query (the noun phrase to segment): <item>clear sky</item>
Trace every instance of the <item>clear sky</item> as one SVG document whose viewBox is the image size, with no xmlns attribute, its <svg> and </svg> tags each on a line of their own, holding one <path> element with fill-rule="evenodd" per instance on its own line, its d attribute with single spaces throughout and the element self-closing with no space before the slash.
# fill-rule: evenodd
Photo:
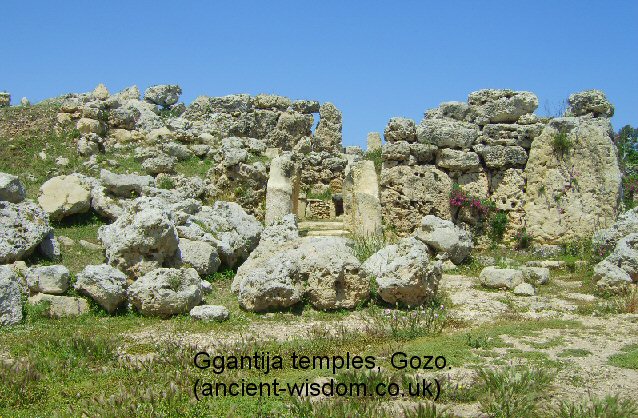
<svg viewBox="0 0 638 418">
<path fill-rule="evenodd" d="M 162 1 L 53 1 L 3 0 L 0 6 L 0 90 L 10 91 L 15 104 L 23 95 L 34 101 L 64 93 L 90 91 L 101 81 L 113 92 L 136 83 L 142 90 L 151 84 L 180 83 L 186 104 L 199 95 L 215 96 L 236 93 L 275 93 L 291 97 L 331 101 L 344 112 L 344 144 L 363 145 L 368 131 L 382 131 L 390 116 L 404 116 L 420 120 L 424 111 L 444 101 L 465 100 L 469 92 L 483 88 L 506 88 L 534 91 L 539 97 L 538 115 L 554 112 L 570 93 L 593 88 L 603 89 L 617 109 L 613 122 L 616 129 L 626 124 L 638 126 L 638 1 L 564 1 L 556 0 L 512 1 L 325 1 Z"/>
</svg>

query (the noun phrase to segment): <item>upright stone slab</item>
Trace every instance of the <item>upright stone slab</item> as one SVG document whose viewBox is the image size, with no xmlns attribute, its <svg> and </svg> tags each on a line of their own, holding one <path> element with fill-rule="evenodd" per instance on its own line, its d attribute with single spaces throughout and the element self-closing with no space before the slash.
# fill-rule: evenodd
<svg viewBox="0 0 638 418">
<path fill-rule="evenodd" d="M 361 236 L 370 236 L 377 235 L 382 233 L 381 210 L 378 181 L 373 161 L 365 160 L 348 165 L 345 172 L 343 196 L 345 217 L 344 218 L 345 227 L 351 231 L 354 235 Z"/>
<path fill-rule="evenodd" d="M 270 175 L 267 183 L 265 224 L 269 225 L 291 213 L 297 213 L 297 209 L 299 192 L 299 179 L 298 166 L 292 159 L 292 154 L 287 152 L 273 159 L 270 166 Z"/>
<path fill-rule="evenodd" d="M 379 132 L 370 132 L 367 136 L 367 152 L 373 152 L 381 150 L 382 146 L 382 141 L 381 136 Z"/>
<path fill-rule="evenodd" d="M 525 207 L 527 232 L 539 243 L 558 244 L 591 237 L 596 230 L 610 226 L 616 217 L 619 205 L 621 182 L 621 175 L 617 161 L 616 149 L 612 141 L 613 130 L 608 118 L 574 117 L 566 117 L 553 119 L 533 142 L 525 172 L 527 178 Z"/>
</svg>

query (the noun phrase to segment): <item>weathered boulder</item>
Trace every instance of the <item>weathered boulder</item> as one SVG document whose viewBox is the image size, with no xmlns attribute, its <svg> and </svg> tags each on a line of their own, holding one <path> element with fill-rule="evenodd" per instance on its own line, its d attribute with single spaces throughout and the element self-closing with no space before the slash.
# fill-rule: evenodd
<svg viewBox="0 0 638 418">
<path fill-rule="evenodd" d="M 107 191 L 117 196 L 126 197 L 139 196 L 142 192 L 143 188 L 152 186 L 154 183 L 153 177 L 149 176 L 143 176 L 132 174 L 116 174 L 104 169 L 102 169 L 100 173 L 100 177 L 103 184 Z"/>
<path fill-rule="evenodd" d="M 21 291 L 18 278 L 14 271 L 8 266 L 0 266 L 0 326 L 8 326 L 18 324 L 22 319 L 22 306 Z"/>
<path fill-rule="evenodd" d="M 400 117 L 396 117 L 390 119 L 384 131 L 384 136 L 386 141 L 391 143 L 400 141 L 413 142 L 417 141 L 417 131 L 415 122 L 411 119 Z"/>
<path fill-rule="evenodd" d="M 242 207 L 233 202 L 218 201 L 211 207 L 203 205 L 202 210 L 190 217 L 191 222 L 199 226 L 212 236 L 217 247 L 222 264 L 231 268 L 247 258 L 257 245 L 263 228 L 254 216 L 247 214 Z"/>
<path fill-rule="evenodd" d="M 471 113 L 472 113 L 468 104 L 464 102 L 452 101 L 442 103 L 436 108 L 427 110 L 424 115 L 425 119 L 449 119 L 459 121 L 471 121 Z"/>
<path fill-rule="evenodd" d="M 264 248 L 258 248 L 238 270 L 231 288 L 238 293 L 239 303 L 245 309 L 252 311 L 261 311 L 288 308 L 300 302 L 305 296 L 316 309 L 326 309 L 353 308 L 366 299 L 369 293 L 369 283 L 360 268 L 360 264 L 347 240 L 339 237 L 307 237 L 285 242 L 279 246 L 270 244 Z"/>
<path fill-rule="evenodd" d="M 522 270 L 525 282 L 535 285 L 543 285 L 548 283 L 550 276 L 550 272 L 549 268 L 541 267 L 524 267 L 520 269 Z"/>
<path fill-rule="evenodd" d="M 535 295 L 535 291 L 534 287 L 530 284 L 525 282 L 519 284 L 513 289 L 513 293 L 518 296 L 533 296 Z"/>
<path fill-rule="evenodd" d="M 320 110 L 320 104 L 318 101 L 310 100 L 297 100 L 292 103 L 292 109 L 297 112 L 305 114 L 318 113 Z"/>
<path fill-rule="evenodd" d="M 476 125 L 460 121 L 444 119 L 424 119 L 416 129 L 416 133 L 419 143 L 432 144 L 442 148 L 449 148 L 470 149 L 479 135 L 479 130 Z"/>
<path fill-rule="evenodd" d="M 596 231 L 592 238 L 592 244 L 595 249 L 602 250 L 612 250 L 622 238 L 632 233 L 638 233 L 638 206 L 621 214 L 612 225 L 608 228 Z"/>
<path fill-rule="evenodd" d="M 292 101 L 288 98 L 283 96 L 264 94 L 259 94 L 253 98 L 253 104 L 256 109 L 272 109 L 276 110 L 285 111 L 290 105 L 291 107 Z"/>
<path fill-rule="evenodd" d="M 438 167 L 453 171 L 468 172 L 480 170 L 481 166 L 479 156 L 475 153 L 447 148 L 438 150 L 436 164 Z"/>
<path fill-rule="evenodd" d="M 598 229 L 610 226 L 615 220 L 619 204 L 621 181 L 615 147 L 612 140 L 612 128 L 607 118 L 558 118 L 553 120 L 533 142 L 525 171 L 527 180 L 525 209 L 527 233 L 538 243 L 557 244 L 588 238 Z"/>
<path fill-rule="evenodd" d="M 72 175 L 54 177 L 46 181 L 41 187 L 38 202 L 43 209 L 48 213 L 50 218 L 58 220 L 74 214 L 86 213 L 90 210 L 91 198 L 90 189 L 85 186 L 79 177 Z"/>
<path fill-rule="evenodd" d="M 94 99 L 100 100 L 104 100 L 108 99 L 109 95 L 109 91 L 108 90 L 104 84 L 100 83 L 96 87 L 91 94 Z"/>
<path fill-rule="evenodd" d="M 614 114 L 614 106 L 608 101 L 604 92 L 597 90 L 588 90 L 577 93 L 571 94 L 568 99 L 569 107 L 567 111 L 567 116 L 576 116 L 591 115 L 595 117 L 612 117 Z"/>
<path fill-rule="evenodd" d="M 297 209 L 300 183 L 299 168 L 292 158 L 292 153 L 287 152 L 273 159 L 270 166 L 270 173 L 267 184 L 266 191 L 266 203 L 265 224 L 269 225 L 290 213 L 297 213 Z"/>
<path fill-rule="evenodd" d="M 638 233 L 631 233 L 623 238 L 619 241 L 611 254 L 605 259 L 608 261 L 619 267 L 626 272 L 633 281 L 638 281 Z"/>
<path fill-rule="evenodd" d="M 39 293 L 36 295 L 28 298 L 27 303 L 35 305 L 42 303 L 48 304 L 48 308 L 45 313 L 45 315 L 51 318 L 58 318 L 76 316 L 82 315 L 88 313 L 90 309 L 88 302 L 84 298 L 51 295 L 43 293 Z"/>
<path fill-rule="evenodd" d="M 361 269 L 370 277 L 374 278 L 378 286 L 378 294 L 386 303 L 413 306 L 418 306 L 430 300 L 436 295 L 442 272 L 442 263 L 430 259 L 428 246 L 413 237 L 402 238 L 397 244 L 389 245 L 381 249 L 362 264 Z"/>
<path fill-rule="evenodd" d="M 141 197 L 134 200 L 114 223 L 100 227 L 98 231 L 98 237 L 104 247 L 108 263 L 124 272 L 131 277 L 136 277 L 161 267 L 165 262 L 173 257 L 178 247 L 178 238 L 170 209 L 162 199 L 156 198 Z"/>
<path fill-rule="evenodd" d="M 4 264 L 19 260 L 31 254 L 38 246 L 44 238 L 48 236 L 52 229 L 49 224 L 48 216 L 39 206 L 29 200 L 16 204 L 5 201 L 0 201 L 0 263 Z"/>
<path fill-rule="evenodd" d="M 7 201 L 13 203 L 19 203 L 23 201 L 26 197 L 26 192 L 23 185 L 17 176 L 5 173 L 0 173 L 0 201 Z"/>
<path fill-rule="evenodd" d="M 524 148 L 517 146 L 487 145 L 478 145 L 473 148 L 483 159 L 487 167 L 491 169 L 503 169 L 511 167 L 524 167 L 527 161 L 527 154 Z"/>
<path fill-rule="evenodd" d="M 628 285 L 632 283 L 632 280 L 628 272 L 623 269 L 616 264 L 606 259 L 598 263 L 594 268 L 594 273 L 593 278 L 596 283 L 596 285 L 599 290 L 615 293 L 624 290 Z"/>
<path fill-rule="evenodd" d="M 227 320 L 229 317 L 229 312 L 227 308 L 223 306 L 217 305 L 199 305 L 191 309 L 190 314 L 191 317 L 198 320 L 209 321 L 219 321 L 219 322 Z"/>
<path fill-rule="evenodd" d="M 169 107 L 177 103 L 182 92 L 182 89 L 177 85 L 155 85 L 146 89 L 144 93 L 144 100 L 153 104 L 164 107 Z"/>
<path fill-rule="evenodd" d="M 60 245 L 58 241 L 52 231 L 42 240 L 37 249 L 40 254 L 47 259 L 53 261 L 58 261 L 61 257 L 61 252 Z"/>
<path fill-rule="evenodd" d="M 129 302 L 141 313 L 146 316 L 168 317 L 174 315 L 187 313 L 201 302 L 202 294 L 200 277 L 194 269 L 180 269 L 160 268 L 150 272 L 136 280 L 128 289 Z"/>
<path fill-rule="evenodd" d="M 189 240 L 184 238 L 180 238 L 176 255 L 176 265 L 179 267 L 186 265 L 195 269 L 201 277 L 212 274 L 216 272 L 221 263 L 217 250 L 214 246 L 206 242 Z"/>
<path fill-rule="evenodd" d="M 113 313 L 120 305 L 126 301 L 127 295 L 127 278 L 122 272 L 106 264 L 100 265 L 92 265 L 86 266 L 82 272 L 78 273 L 76 282 L 74 288 L 80 293 L 90 297 L 94 300 L 109 313 Z"/>
<path fill-rule="evenodd" d="M 62 265 L 51 265 L 49 266 L 41 266 L 28 269 L 25 277 L 29 290 L 33 293 L 64 294 L 69 287 L 70 273 L 68 269 Z"/>
<path fill-rule="evenodd" d="M 381 203 L 380 205 L 378 178 L 373 161 L 365 160 L 352 163 L 346 167 L 342 192 L 344 212 L 344 225 L 356 236 L 364 237 L 382 234 Z"/>
<path fill-rule="evenodd" d="M 498 289 L 506 288 L 507 289 L 512 290 L 525 281 L 523 274 L 520 270 L 507 268 L 498 268 L 494 266 L 488 266 L 482 270 L 479 276 L 479 280 L 484 287 Z"/>
<path fill-rule="evenodd" d="M 447 254 L 449 258 L 453 263 L 458 264 L 462 262 L 469 254 L 473 247 L 473 243 L 471 234 L 455 225 L 453 222 L 439 218 L 433 215 L 427 215 L 421 220 L 421 224 L 419 228 L 415 230 L 414 235 L 417 239 L 423 242 L 432 248 L 437 252 Z"/>
<path fill-rule="evenodd" d="M 175 171 L 175 167 L 177 163 L 177 158 L 161 153 L 160 153 L 153 157 L 148 158 L 143 161 L 142 166 L 149 174 L 156 175 L 162 173 L 171 173 Z"/>
<path fill-rule="evenodd" d="M 480 125 L 484 125 L 488 123 L 509 123 L 516 122 L 521 116 L 534 112 L 538 106 L 538 98 L 533 93 L 524 91 L 515 91 L 503 89 L 485 89 L 470 93 L 468 97 L 468 102 L 471 111 L 475 113 L 475 121 Z"/>
</svg>

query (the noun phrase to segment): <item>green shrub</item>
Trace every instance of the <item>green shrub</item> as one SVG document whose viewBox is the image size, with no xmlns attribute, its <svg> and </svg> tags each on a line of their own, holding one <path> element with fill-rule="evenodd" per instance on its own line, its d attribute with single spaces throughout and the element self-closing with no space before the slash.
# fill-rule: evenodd
<svg viewBox="0 0 638 418">
<path fill-rule="evenodd" d="M 171 189 L 175 188 L 175 184 L 173 179 L 169 177 L 164 176 L 163 178 L 162 176 L 158 182 L 158 187 L 161 189 Z"/>
<path fill-rule="evenodd" d="M 375 150 L 369 151 L 364 154 L 364 159 L 368 160 L 373 161 L 377 175 L 380 175 L 382 167 L 382 149 L 377 149 Z"/>
<path fill-rule="evenodd" d="M 561 131 L 553 135 L 552 142 L 552 146 L 555 152 L 559 154 L 562 158 L 573 148 L 573 144 L 569 138 L 566 132 Z"/>
<path fill-rule="evenodd" d="M 491 239 L 495 242 L 502 242 L 506 229 L 508 221 L 507 214 L 503 211 L 498 211 L 491 217 L 490 222 L 490 230 L 489 235 Z"/>
</svg>

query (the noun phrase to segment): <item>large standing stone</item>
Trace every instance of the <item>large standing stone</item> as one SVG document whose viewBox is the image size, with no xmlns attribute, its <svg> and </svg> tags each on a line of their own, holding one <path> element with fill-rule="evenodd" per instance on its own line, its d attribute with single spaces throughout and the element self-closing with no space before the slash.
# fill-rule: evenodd
<svg viewBox="0 0 638 418">
<path fill-rule="evenodd" d="M 109 313 L 113 313 L 127 298 L 127 294 L 126 290 L 127 284 L 127 278 L 122 272 L 106 264 L 100 265 L 92 265 L 86 266 L 82 272 L 78 273 L 76 282 L 74 286 L 77 291 L 92 298 L 94 300 Z"/>
<path fill-rule="evenodd" d="M 7 201 L 13 203 L 19 203 L 23 201 L 26 197 L 26 193 L 24 187 L 20 181 L 17 176 L 5 173 L 0 173 L 0 201 Z"/>
<path fill-rule="evenodd" d="M 418 240 L 412 237 L 402 239 L 396 244 L 389 245 L 378 251 L 362 264 L 361 268 L 369 277 L 374 277 L 378 286 L 378 294 L 386 303 L 414 306 L 420 305 L 430 300 L 436 295 L 442 272 L 442 262 L 430 260 L 428 247 Z"/>
<path fill-rule="evenodd" d="M 344 222 L 345 226 L 356 236 L 364 237 L 382 234 L 381 207 L 379 196 L 379 187 L 375 167 L 372 161 L 366 160 L 353 163 L 347 166 L 345 171 L 343 188 Z"/>
<path fill-rule="evenodd" d="M 265 224 L 269 225 L 290 213 L 297 213 L 299 190 L 299 177 L 298 166 L 292 159 L 292 153 L 285 153 L 271 160 L 269 179 L 267 183 Z"/>
<path fill-rule="evenodd" d="M 165 262 L 173 257 L 178 247 L 178 239 L 172 215 L 167 205 L 162 199 L 142 197 L 135 200 L 113 224 L 101 226 L 98 232 L 98 237 L 104 246 L 108 263 L 123 271 L 128 275 L 137 277 L 162 266 Z"/>
<path fill-rule="evenodd" d="M 322 104 L 319 111 L 320 115 L 320 119 L 317 127 L 315 133 L 316 146 L 314 148 L 315 151 L 339 152 L 341 148 L 342 138 L 342 113 L 331 103 L 327 102 Z"/>
<path fill-rule="evenodd" d="M 61 219 L 70 215 L 88 212 L 90 208 L 91 198 L 90 190 L 83 184 L 79 178 L 73 175 L 54 177 L 48 180 L 41 186 L 38 201 L 40 205 L 49 215 L 51 219 Z"/>
<path fill-rule="evenodd" d="M 233 284 L 233 290 L 238 292 L 239 303 L 245 310 L 260 311 L 288 308 L 300 302 L 305 296 L 316 309 L 326 309 L 353 308 L 366 299 L 369 292 L 369 282 L 359 269 L 360 265 L 346 239 L 337 237 L 307 237 L 284 242 L 280 245 L 267 244 L 265 248 L 259 247 L 254 254 L 239 268 Z"/>
<path fill-rule="evenodd" d="M 22 305 L 21 292 L 18 278 L 12 269 L 8 266 L 0 266 L 0 326 L 6 326 L 18 324 L 22 319 Z"/>
<path fill-rule="evenodd" d="M 26 274 L 26 281 L 30 291 L 33 293 L 64 294 L 69 287 L 70 273 L 68 269 L 62 265 L 53 265 L 49 266 L 43 266 L 30 268 Z"/>
<path fill-rule="evenodd" d="M 130 286 L 128 293 L 131 304 L 145 316 L 151 316 L 168 317 L 173 315 L 187 313 L 202 301 L 201 278 L 194 269 L 177 269 L 159 268 L 141 277 Z"/>
<path fill-rule="evenodd" d="M 373 152 L 380 151 L 382 147 L 382 140 L 381 135 L 377 132 L 370 132 L 367 136 L 367 147 L 366 151 L 369 152 Z"/>
<path fill-rule="evenodd" d="M 537 243 L 558 244 L 588 238 L 598 229 L 610 226 L 616 217 L 620 199 L 621 178 L 615 147 L 612 141 L 612 129 L 608 119 L 602 118 L 558 118 L 553 120 L 533 142 L 525 171 L 527 177 L 525 210 L 526 214 L 527 231 Z M 556 138 L 562 134 L 571 146 L 555 149 Z"/>
<path fill-rule="evenodd" d="M 16 204 L 5 201 L 0 201 L 0 264 L 10 263 L 14 261 L 19 260 L 29 255 L 38 247 L 41 242 L 52 230 L 49 224 L 48 215 L 37 205 L 29 200 Z"/>
<path fill-rule="evenodd" d="M 420 228 L 416 230 L 414 234 L 416 238 L 425 243 L 437 251 L 447 254 L 453 263 L 458 264 L 462 262 L 469 254 L 473 247 L 472 237 L 470 233 L 458 227 L 451 221 L 442 219 L 432 215 L 428 215 L 422 219 Z"/>
</svg>

